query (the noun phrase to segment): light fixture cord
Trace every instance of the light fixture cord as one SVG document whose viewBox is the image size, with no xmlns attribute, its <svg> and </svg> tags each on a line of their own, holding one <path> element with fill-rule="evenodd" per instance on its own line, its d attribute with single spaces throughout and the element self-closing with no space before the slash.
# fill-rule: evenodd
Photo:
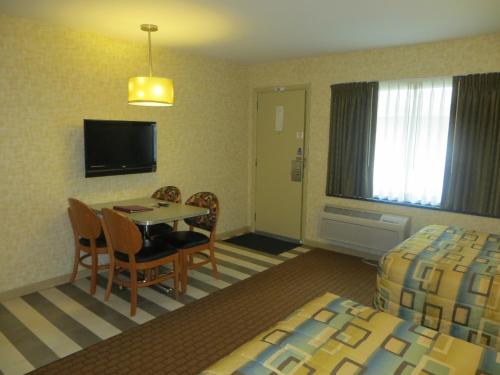
<svg viewBox="0 0 500 375">
<path fill-rule="evenodd" d="M 153 76 L 152 71 L 152 57 L 151 40 L 151 31 L 148 31 L 148 35 L 149 53 L 149 76 L 151 77 Z"/>
</svg>

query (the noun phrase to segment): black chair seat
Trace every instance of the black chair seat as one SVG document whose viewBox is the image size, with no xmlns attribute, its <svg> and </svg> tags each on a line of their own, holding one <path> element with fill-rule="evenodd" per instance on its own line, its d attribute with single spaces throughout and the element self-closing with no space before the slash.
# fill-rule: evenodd
<svg viewBox="0 0 500 375">
<path fill-rule="evenodd" d="M 148 234 L 149 238 L 153 238 L 159 236 L 163 236 L 173 231 L 173 227 L 171 225 L 164 223 L 160 223 L 162 224 L 157 224 L 148 226 Z M 142 225 L 140 228 L 141 232 L 144 232 L 144 228 Z"/>
<path fill-rule="evenodd" d="M 163 237 L 170 245 L 178 249 L 182 249 L 189 248 L 205 244 L 209 242 L 209 237 L 201 233 L 193 231 L 174 231 Z"/>
<path fill-rule="evenodd" d="M 101 233 L 101 234 L 96 240 L 96 247 L 106 247 L 106 242 L 105 237 L 103 233 Z M 91 248 L 91 245 L 90 240 L 86 238 L 81 237 L 79 240 L 79 242 L 82 246 Z"/>
<path fill-rule="evenodd" d="M 177 250 L 173 247 L 165 240 L 161 238 L 156 238 L 156 239 L 148 241 L 146 246 L 144 246 L 139 252 L 135 254 L 135 258 L 137 263 L 141 263 L 153 261 L 159 259 L 175 254 Z M 121 252 L 115 251 L 115 257 L 121 261 L 128 262 L 129 258 L 127 254 Z"/>
</svg>

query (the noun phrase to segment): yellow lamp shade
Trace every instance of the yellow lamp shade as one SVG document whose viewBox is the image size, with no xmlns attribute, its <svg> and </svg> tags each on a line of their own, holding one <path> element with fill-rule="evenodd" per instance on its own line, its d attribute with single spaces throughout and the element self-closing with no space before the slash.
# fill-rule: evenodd
<svg viewBox="0 0 500 375">
<path fill-rule="evenodd" d="M 129 79 L 128 88 L 128 103 L 133 105 L 150 106 L 172 106 L 174 102 L 174 96 L 173 81 L 170 79 L 158 77 L 133 77 Z"/>
</svg>

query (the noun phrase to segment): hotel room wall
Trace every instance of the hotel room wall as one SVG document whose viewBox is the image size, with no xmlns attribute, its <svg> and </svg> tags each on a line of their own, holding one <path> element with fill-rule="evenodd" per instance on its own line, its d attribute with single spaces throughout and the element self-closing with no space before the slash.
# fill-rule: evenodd
<svg viewBox="0 0 500 375">
<path fill-rule="evenodd" d="M 241 65 L 198 57 L 153 46 L 154 74 L 174 79 L 176 106 L 168 108 L 150 108 L 127 105 L 127 82 L 129 77 L 148 73 L 147 45 L 125 42 L 90 34 L 0 15 L 0 89 L 0 218 L 0 293 L 70 273 L 73 259 L 73 243 L 66 210 L 68 197 L 74 196 L 88 203 L 150 195 L 157 187 L 168 184 L 179 185 L 185 199 L 196 191 L 214 191 L 219 197 L 221 202 L 220 233 L 248 226 L 248 166 L 247 69 Z M 157 121 L 158 143 L 158 169 L 155 173 L 84 179 L 83 118 L 105 119 L 152 120 Z"/>
<path fill-rule="evenodd" d="M 347 207 L 406 215 L 412 218 L 412 233 L 426 225 L 434 223 L 452 224 L 500 234 L 500 219 L 482 217 L 393 205 L 330 197 L 325 196 L 328 148 L 329 144 L 330 85 L 343 82 L 381 80 L 455 75 L 486 72 L 500 71 L 500 34 L 434 43 L 352 52 L 254 65 L 249 68 L 249 96 L 254 99 L 254 90 L 258 88 L 302 84 L 310 84 L 309 132 L 307 142 L 307 191 L 304 199 L 305 207 L 305 239 L 314 243 L 321 241 L 318 234 L 319 214 L 325 203 L 333 203 Z M 250 126 L 254 127 L 254 102 L 250 101 Z"/>
</svg>

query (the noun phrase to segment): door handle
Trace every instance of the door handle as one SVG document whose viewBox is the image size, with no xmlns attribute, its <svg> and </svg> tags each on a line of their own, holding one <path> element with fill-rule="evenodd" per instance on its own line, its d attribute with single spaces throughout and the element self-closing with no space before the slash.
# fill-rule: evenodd
<svg viewBox="0 0 500 375">
<path fill-rule="evenodd" d="M 291 161 L 291 181 L 297 182 L 301 182 L 303 177 L 303 160 L 295 160 L 295 159 Z"/>
</svg>

